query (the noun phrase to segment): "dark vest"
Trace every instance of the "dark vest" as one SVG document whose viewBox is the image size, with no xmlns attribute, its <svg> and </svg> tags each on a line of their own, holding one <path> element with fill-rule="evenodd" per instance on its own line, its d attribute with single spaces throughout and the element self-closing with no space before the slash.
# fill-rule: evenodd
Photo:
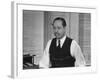
<svg viewBox="0 0 100 80">
<path fill-rule="evenodd" d="M 49 49 L 50 57 L 51 68 L 58 67 L 74 67 L 75 59 L 75 58 L 71 56 L 70 48 L 72 40 L 73 39 L 71 39 L 67 37 L 66 37 L 65 41 L 62 47 L 63 48 L 58 48 L 56 45 L 56 39 L 55 37 L 52 41 Z"/>
</svg>

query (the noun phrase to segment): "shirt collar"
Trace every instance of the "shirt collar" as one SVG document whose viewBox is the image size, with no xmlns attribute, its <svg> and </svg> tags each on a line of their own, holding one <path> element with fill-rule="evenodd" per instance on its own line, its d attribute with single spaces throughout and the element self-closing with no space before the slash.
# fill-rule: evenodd
<svg viewBox="0 0 100 80">
<path fill-rule="evenodd" d="M 60 42 L 61 48 L 67 36 L 65 35 L 64 37 L 60 39 Z M 57 47 L 58 45 L 58 39 L 57 41 Z"/>
</svg>

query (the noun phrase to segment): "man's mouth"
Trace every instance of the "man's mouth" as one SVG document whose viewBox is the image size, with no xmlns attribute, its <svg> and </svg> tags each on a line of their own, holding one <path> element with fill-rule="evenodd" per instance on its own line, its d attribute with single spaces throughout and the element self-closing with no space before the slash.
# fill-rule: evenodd
<svg viewBox="0 0 100 80">
<path fill-rule="evenodd" d="M 59 36 L 59 33 L 55 33 L 55 36 Z"/>
</svg>

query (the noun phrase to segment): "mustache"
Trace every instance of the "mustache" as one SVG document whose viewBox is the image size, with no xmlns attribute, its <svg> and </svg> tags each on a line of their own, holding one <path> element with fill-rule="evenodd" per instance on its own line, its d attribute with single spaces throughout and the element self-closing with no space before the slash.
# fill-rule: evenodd
<svg viewBox="0 0 100 80">
<path fill-rule="evenodd" d="M 55 32 L 54 35 L 61 35 L 57 32 Z"/>
</svg>

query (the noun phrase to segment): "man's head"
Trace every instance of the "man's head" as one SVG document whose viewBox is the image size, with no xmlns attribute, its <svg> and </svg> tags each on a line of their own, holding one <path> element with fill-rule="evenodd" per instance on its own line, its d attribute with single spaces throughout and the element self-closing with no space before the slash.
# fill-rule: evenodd
<svg viewBox="0 0 100 80">
<path fill-rule="evenodd" d="M 63 36 L 64 38 L 64 36 L 66 32 L 66 22 L 64 18 L 58 17 L 54 19 L 53 24 L 53 30 L 54 34 L 57 39 L 61 39 Z"/>
</svg>

